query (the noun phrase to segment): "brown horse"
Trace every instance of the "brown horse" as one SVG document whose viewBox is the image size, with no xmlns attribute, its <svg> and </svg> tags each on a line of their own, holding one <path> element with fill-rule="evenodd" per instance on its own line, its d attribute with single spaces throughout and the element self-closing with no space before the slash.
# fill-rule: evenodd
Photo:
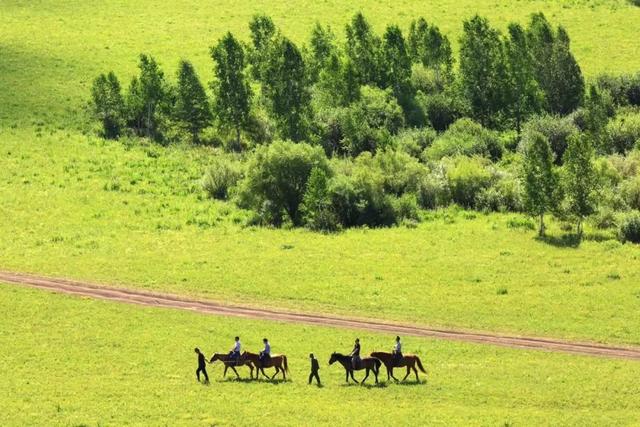
<svg viewBox="0 0 640 427">
<path fill-rule="evenodd" d="M 339 362 L 344 368 L 346 372 L 346 382 L 349 383 L 349 375 L 355 383 L 359 382 L 354 378 L 353 371 L 366 369 L 366 374 L 362 381 L 363 384 L 368 377 L 371 370 L 373 371 L 375 378 L 375 383 L 378 384 L 378 377 L 379 369 L 381 365 L 381 361 L 373 357 L 361 359 L 359 365 L 354 369 L 351 356 L 333 352 L 329 361 L 329 365 L 331 365 L 335 362 Z"/>
<path fill-rule="evenodd" d="M 426 372 L 422 365 L 420 358 L 418 356 L 410 354 L 403 355 L 402 359 L 397 364 L 395 357 L 392 353 L 382 352 L 374 352 L 370 355 L 382 361 L 387 369 L 388 379 L 392 378 L 397 381 L 399 380 L 393 375 L 393 367 L 406 367 L 406 374 L 402 381 L 406 380 L 412 369 L 414 372 L 416 377 L 416 381 L 419 382 L 418 373 L 416 367 L 416 365 L 421 372 L 426 374 Z"/>
<path fill-rule="evenodd" d="M 242 354 L 241 358 L 252 362 L 256 367 L 256 379 L 258 379 L 260 371 L 266 378 L 269 378 L 267 374 L 264 372 L 264 368 L 274 367 L 276 371 L 270 379 L 274 379 L 276 375 L 280 372 L 282 372 L 283 380 L 286 380 L 286 372 L 289 372 L 287 359 L 286 355 L 273 354 L 265 363 L 261 363 L 259 354 L 251 353 L 246 351 Z"/>
<path fill-rule="evenodd" d="M 225 378 L 228 368 L 231 368 L 236 375 L 239 380 L 240 376 L 235 368 L 237 366 L 248 366 L 251 370 L 250 374 L 250 378 L 253 378 L 253 372 L 254 366 L 252 362 L 248 360 L 244 360 L 242 357 L 238 359 L 232 359 L 228 353 L 224 353 L 220 354 L 215 352 L 208 363 L 213 363 L 218 360 L 222 362 L 225 366 L 223 376 Z"/>
</svg>

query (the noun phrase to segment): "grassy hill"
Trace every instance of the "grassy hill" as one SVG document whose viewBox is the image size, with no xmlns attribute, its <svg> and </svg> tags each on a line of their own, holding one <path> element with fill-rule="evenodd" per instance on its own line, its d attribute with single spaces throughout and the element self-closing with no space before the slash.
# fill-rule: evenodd
<svg viewBox="0 0 640 427">
<path fill-rule="evenodd" d="M 0 125 L 46 124 L 68 128 L 78 122 L 77 113 L 88 96 L 91 81 L 100 73 L 113 69 L 126 83 L 135 70 L 139 52 L 149 53 L 158 58 L 167 73 L 173 77 L 180 57 L 193 60 L 204 81 L 210 81 L 212 64 L 207 49 L 228 29 L 246 39 L 250 17 L 259 11 L 270 14 L 286 35 L 300 43 L 305 42 L 315 21 L 330 24 L 342 39 L 345 24 L 356 11 L 363 11 L 380 33 L 388 23 L 397 23 L 406 29 L 411 20 L 421 15 L 439 26 L 451 39 L 455 50 L 462 28 L 462 21 L 477 13 L 488 17 L 492 24 L 504 30 L 509 21 L 526 22 L 530 14 L 541 11 L 555 24 L 564 24 L 572 38 L 573 49 L 586 75 L 591 77 L 602 72 L 626 72 L 640 70 L 640 8 L 625 0 L 461 0 L 375 2 L 370 0 L 351 2 L 331 0 L 318 2 L 298 1 L 283 3 L 269 0 L 249 1 L 176 1 L 169 3 L 151 0 L 102 2 L 73 0 L 62 2 L 50 0 L 31 2 L 7 0 L 0 3 L 0 26 L 3 30 L 0 42 Z"/>
<path fill-rule="evenodd" d="M 3 313 L 3 332 L 0 336 L 0 404 L 4 408 L 0 416 L 1 425 L 162 425 L 245 425 L 268 422 L 272 425 L 343 425 L 427 425 L 636 425 L 640 420 L 637 409 L 640 404 L 637 381 L 640 365 L 634 362 L 520 350 L 404 337 L 405 350 L 419 354 L 428 372 L 426 383 L 388 384 L 377 387 L 345 386 L 342 367 L 327 364 L 331 351 L 349 351 L 356 332 L 214 317 L 179 311 L 137 307 L 92 300 L 86 300 L 0 285 L 0 309 Z M 208 366 L 211 383 L 208 387 L 196 384 L 194 346 L 199 346 L 207 355 L 228 350 L 236 333 L 241 335 L 245 349 L 257 350 L 262 336 L 269 336 L 274 351 L 288 354 L 291 382 L 278 383 L 223 380 L 220 364 Z M 362 334 L 363 353 L 390 347 L 394 338 L 388 335 Z M 324 388 L 307 385 L 309 351 L 318 355 Z M 247 378 L 246 367 L 240 374 Z"/>
<path fill-rule="evenodd" d="M 0 221 L 0 266 L 6 269 L 72 277 L 254 304 L 379 317 L 438 325 L 640 344 L 640 330 L 631 326 L 640 323 L 640 253 L 635 245 L 620 245 L 612 232 L 587 230 L 587 239 L 577 249 L 555 225 L 547 240 L 538 240 L 521 214 L 485 214 L 451 210 L 428 213 L 418 228 L 353 229 L 329 236 L 307 231 L 244 226 L 248 214 L 227 203 L 207 200 L 198 182 L 212 150 L 175 147 L 128 146 L 116 141 L 68 135 L 64 132 L 38 133 L 14 130 L 1 133 L 3 166 L 0 170 L 0 214 L 11 221 Z"/>
</svg>

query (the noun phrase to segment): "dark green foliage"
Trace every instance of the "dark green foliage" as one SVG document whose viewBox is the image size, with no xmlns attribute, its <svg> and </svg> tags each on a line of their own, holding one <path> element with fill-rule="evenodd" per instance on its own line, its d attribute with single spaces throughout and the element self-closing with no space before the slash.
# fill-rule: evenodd
<svg viewBox="0 0 640 427">
<path fill-rule="evenodd" d="M 461 206 L 468 208 L 475 208 L 477 203 L 478 196 L 486 189 L 490 186 L 492 178 L 491 174 L 486 167 L 486 159 L 475 157 L 458 157 L 446 163 L 447 177 L 451 194 L 452 200 Z"/>
<path fill-rule="evenodd" d="M 208 99 L 203 86 L 200 81 L 191 63 L 184 60 L 180 62 L 177 79 L 176 96 L 176 102 L 174 108 L 174 116 L 183 128 L 190 133 L 193 141 L 197 141 L 199 133 L 212 122 L 212 116 Z"/>
<path fill-rule="evenodd" d="M 126 99 L 127 121 L 129 126 L 138 134 L 154 139 L 159 139 L 161 136 L 159 129 L 164 111 L 170 103 L 169 98 L 169 88 L 164 78 L 164 74 L 155 60 L 151 57 L 141 53 L 139 65 L 140 75 L 132 79 Z"/>
<path fill-rule="evenodd" d="M 478 155 L 494 160 L 500 159 L 504 150 L 499 137 L 496 132 L 486 129 L 481 125 L 467 118 L 463 118 L 454 123 L 450 128 L 434 141 L 434 142 L 425 152 L 426 158 L 430 160 L 438 160 L 444 157 L 453 157 L 461 155 L 471 156 Z"/>
<path fill-rule="evenodd" d="M 594 85 L 590 85 L 588 95 L 585 102 L 584 108 L 577 111 L 574 121 L 580 128 L 590 136 L 596 147 L 600 147 L 602 151 L 606 151 L 605 144 L 606 146 L 606 126 L 609 120 L 609 116 L 614 114 L 614 110 L 612 104 L 612 100 L 608 92 L 604 92 L 600 90 Z"/>
<path fill-rule="evenodd" d="M 316 23 L 312 30 L 307 61 L 310 80 L 315 83 L 319 79 L 321 71 L 328 67 L 333 59 L 338 56 L 338 50 L 335 41 L 335 36 L 329 27 L 323 27 L 320 23 Z"/>
<path fill-rule="evenodd" d="M 249 127 L 250 109 L 252 93 L 250 85 L 245 76 L 245 61 L 243 48 L 231 33 L 227 33 L 211 50 L 211 55 L 215 63 L 215 79 L 211 86 L 215 97 L 213 108 L 221 128 L 233 128 L 236 133 L 236 144 L 240 143 L 240 131 Z"/>
<path fill-rule="evenodd" d="M 598 76 L 597 80 L 597 84 L 599 88 L 610 93 L 615 104 L 619 106 L 624 106 L 628 105 L 635 106 L 640 106 L 640 71 L 633 75 L 627 74 L 613 76 L 607 74 Z"/>
<path fill-rule="evenodd" d="M 265 67 L 271 54 L 271 50 L 275 44 L 277 32 L 275 25 L 270 17 L 262 14 L 252 16 L 253 17 L 249 24 L 250 33 L 252 44 L 249 50 L 249 60 L 253 77 L 257 80 L 264 79 Z"/>
<path fill-rule="evenodd" d="M 402 128 L 404 123 L 403 112 L 390 90 L 383 90 L 373 87 L 362 87 L 360 99 L 345 110 L 340 119 L 340 124 L 344 138 L 342 142 L 344 150 L 354 156 L 366 151 L 374 153 L 380 148 L 390 145 L 392 136 Z"/>
<path fill-rule="evenodd" d="M 300 205 L 307 189 L 307 182 L 313 169 L 317 168 L 329 172 L 328 162 L 322 149 L 304 143 L 280 142 L 275 142 L 270 145 L 258 147 L 249 161 L 243 191 L 249 193 L 244 196 L 247 206 L 260 211 L 266 206 L 275 219 L 284 212 L 288 217 L 293 225 L 301 225 Z"/>
<path fill-rule="evenodd" d="M 445 131 L 453 123 L 460 118 L 464 116 L 466 109 L 464 101 L 460 99 L 456 93 L 444 92 L 446 93 L 437 93 L 426 95 L 419 92 L 416 98 L 418 103 L 422 108 L 428 122 L 436 131 Z"/>
<path fill-rule="evenodd" d="M 388 26 L 383 37 L 382 52 L 382 64 L 381 69 L 383 84 L 386 87 L 391 87 L 397 96 L 407 89 L 411 72 L 411 61 L 407 52 L 405 40 L 399 27 L 395 25 Z"/>
<path fill-rule="evenodd" d="M 627 112 L 619 115 L 609 122 L 606 128 L 608 149 L 607 152 L 624 154 L 631 150 L 635 147 L 640 149 L 640 113 L 636 112 Z"/>
<path fill-rule="evenodd" d="M 102 122 L 103 136 L 106 138 L 117 138 L 121 133 L 121 128 L 123 124 L 124 104 L 124 100 L 121 91 L 121 87 L 116 75 L 110 71 L 107 75 L 102 74 L 94 80 L 91 91 L 92 99 L 92 108 L 94 116 Z"/>
<path fill-rule="evenodd" d="M 203 188 L 210 198 L 225 200 L 229 197 L 231 189 L 237 184 L 241 177 L 240 167 L 231 161 L 220 156 L 216 156 L 211 159 L 212 163 L 206 170 L 201 182 Z"/>
<path fill-rule="evenodd" d="M 440 32 L 439 28 L 433 25 L 429 26 L 424 18 L 420 18 L 416 21 L 411 21 L 408 42 L 409 53 L 414 63 L 420 63 L 425 67 L 434 70 L 437 76 L 446 80 L 450 80 L 452 76 L 453 59 L 451 46 L 448 38 Z"/>
<path fill-rule="evenodd" d="M 398 150 L 403 152 L 417 159 L 420 158 L 423 151 L 431 145 L 437 136 L 437 132 L 431 128 L 425 127 L 423 128 L 417 128 L 405 129 L 393 138 L 394 142 L 394 147 Z"/>
<path fill-rule="evenodd" d="M 640 214 L 636 211 L 624 217 L 619 227 L 619 236 L 621 241 L 624 242 L 640 243 Z"/>
<path fill-rule="evenodd" d="M 286 38 L 281 38 L 274 47 L 267 61 L 263 78 L 262 91 L 268 102 L 270 112 L 276 124 L 282 138 L 300 142 L 306 137 L 308 121 L 310 114 L 310 103 L 311 99 L 305 65 L 302 55 L 294 43 Z"/>
<path fill-rule="evenodd" d="M 521 131 L 521 124 L 531 115 L 540 111 L 543 99 L 543 95 L 535 79 L 534 62 L 524 29 L 519 24 L 510 24 L 508 29 L 509 35 L 505 42 L 505 51 L 507 70 L 507 78 L 506 99 L 508 116 L 513 120 L 518 136 Z"/>
<path fill-rule="evenodd" d="M 593 161 L 594 151 L 591 139 L 588 137 L 575 134 L 569 138 L 569 143 L 563 159 L 564 167 L 563 181 L 564 193 L 567 199 L 567 209 L 569 214 L 576 219 L 577 225 L 577 235 L 582 236 L 582 224 L 584 219 L 595 212 L 596 206 L 596 197 L 597 177 Z"/>
<path fill-rule="evenodd" d="M 325 169 L 314 167 L 309 178 L 300 209 L 302 216 L 302 220 L 306 227 L 318 231 L 334 231 L 338 229 L 338 221 L 332 206 L 328 188 L 328 177 Z"/>
<path fill-rule="evenodd" d="M 460 69 L 462 90 L 470 105 L 474 118 L 485 126 L 496 126 L 499 122 L 505 106 L 505 94 L 507 73 L 501 39 L 498 31 L 490 27 L 487 20 L 476 15 L 472 19 L 465 21 L 463 26 L 464 30 L 461 40 L 460 55 Z"/>
<path fill-rule="evenodd" d="M 530 139 L 526 145 L 523 164 L 522 175 L 524 190 L 523 198 L 525 211 L 535 217 L 539 217 L 539 235 L 543 236 L 545 232 L 544 215 L 555 209 L 557 199 L 556 194 L 557 178 L 553 165 L 553 154 L 548 141 L 544 135 L 535 132 L 530 135 Z"/>
<path fill-rule="evenodd" d="M 525 124 L 524 128 L 522 144 L 526 144 L 528 140 L 533 139 L 533 134 L 541 133 L 548 140 L 554 155 L 554 162 L 558 165 L 562 163 L 562 159 L 567 146 L 569 137 L 574 134 L 579 132 L 579 130 L 570 118 L 562 118 L 554 116 L 546 115 L 535 117 Z"/>
<path fill-rule="evenodd" d="M 359 85 L 379 85 L 381 80 L 380 59 L 381 40 L 373 32 L 370 25 L 362 13 L 357 13 L 346 27 L 346 38 L 345 53 L 351 65 L 350 71 Z"/>
</svg>

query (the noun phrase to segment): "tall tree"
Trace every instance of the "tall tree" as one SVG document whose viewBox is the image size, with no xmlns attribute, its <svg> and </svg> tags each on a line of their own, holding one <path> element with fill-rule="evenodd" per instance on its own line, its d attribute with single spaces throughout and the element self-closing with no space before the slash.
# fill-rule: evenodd
<svg viewBox="0 0 640 427">
<path fill-rule="evenodd" d="M 464 22 L 463 28 L 464 32 L 461 38 L 460 59 L 460 68 L 462 88 L 473 112 L 474 117 L 486 127 L 496 125 L 499 121 L 499 115 L 504 109 L 504 104 L 506 80 L 506 70 L 500 33 L 496 30 L 491 28 L 487 20 L 476 15 L 470 20 Z"/>
<path fill-rule="evenodd" d="M 211 123 L 212 116 L 208 99 L 204 88 L 198 77 L 192 64 L 187 61 L 183 60 L 180 62 L 177 79 L 177 97 L 174 112 L 176 118 L 190 133 L 194 142 L 198 141 L 198 136 L 201 131 Z"/>
<path fill-rule="evenodd" d="M 555 40 L 555 32 L 543 13 L 532 14 L 527 31 L 528 44 L 532 54 L 535 74 L 538 83 L 544 94 L 544 106 L 546 111 L 551 111 L 548 103 L 549 95 L 552 91 L 554 76 L 554 71 L 551 62 Z"/>
<path fill-rule="evenodd" d="M 324 27 L 317 22 L 312 30 L 309 47 L 309 55 L 307 60 L 310 80 L 315 83 L 318 79 L 321 71 L 327 66 L 333 55 L 337 55 L 337 48 L 335 42 L 335 36 L 330 27 Z"/>
<path fill-rule="evenodd" d="M 521 125 L 531 114 L 539 112 L 543 101 L 543 95 L 535 78 L 534 65 L 532 53 L 529 47 L 525 31 L 519 24 L 511 23 L 508 28 L 509 34 L 505 41 L 505 52 L 507 68 L 508 83 L 506 96 L 508 113 L 515 123 L 517 134 L 521 135 Z"/>
<path fill-rule="evenodd" d="M 357 13 L 346 27 L 346 43 L 345 52 L 351 64 L 357 80 L 360 85 L 374 84 L 378 84 L 380 79 L 379 66 L 379 62 L 381 41 L 373 32 L 370 25 L 362 13 Z"/>
<path fill-rule="evenodd" d="M 553 155 L 548 141 L 541 133 L 533 132 L 530 139 L 526 145 L 523 166 L 524 200 L 524 209 L 531 215 L 539 218 L 539 235 L 544 237 L 545 231 L 544 216 L 547 212 L 552 211 L 556 203 L 556 193 L 557 177 L 553 167 Z"/>
<path fill-rule="evenodd" d="M 553 49 L 553 53 L 551 61 L 554 71 L 553 88 L 549 96 L 549 102 L 552 112 L 564 115 L 568 114 L 576 109 L 582 102 L 584 95 L 585 85 L 583 76 L 580 68 L 570 49 L 570 40 L 568 35 L 564 28 L 558 26 L 557 37 Z"/>
<path fill-rule="evenodd" d="M 94 80 L 91 91 L 92 95 L 92 105 L 95 116 L 102 122 L 103 130 L 103 134 L 105 138 L 117 138 L 120 134 L 123 120 L 124 106 L 124 100 L 121 91 L 121 87 L 116 75 L 110 71 L 107 75 L 102 74 Z"/>
<path fill-rule="evenodd" d="M 443 35 L 438 27 L 433 25 L 429 25 L 423 17 L 411 22 L 408 40 L 408 50 L 413 62 L 420 63 L 425 67 L 432 69 L 436 72 L 437 78 L 441 79 L 450 80 L 452 77 L 453 57 L 450 42 L 447 36 Z"/>
<path fill-rule="evenodd" d="M 245 58 L 242 46 L 229 31 L 211 50 L 211 55 L 215 63 L 215 79 L 211 86 L 215 95 L 213 109 L 222 128 L 231 128 L 235 130 L 237 143 L 240 143 L 240 132 L 247 123 L 249 117 L 252 93 L 251 88 L 245 74 Z"/>
<path fill-rule="evenodd" d="M 583 230 L 582 225 L 585 218 L 595 212 L 596 206 L 596 197 L 597 176 L 593 161 L 594 151 L 591 139 L 585 135 L 575 134 L 569 139 L 569 143 L 563 157 L 564 165 L 564 188 L 568 203 L 568 210 L 571 215 L 576 218 L 577 224 L 576 228 L 578 236 L 582 236 Z"/>
<path fill-rule="evenodd" d="M 601 92 L 595 85 L 591 84 L 585 102 L 585 111 L 584 122 L 582 127 L 585 131 L 590 136 L 596 147 L 602 147 L 605 137 L 605 128 L 609 119 L 610 110 L 613 110 L 612 101 L 606 95 L 610 95 L 606 92 Z"/>
<path fill-rule="evenodd" d="M 302 220 L 308 228 L 313 230 L 332 231 L 337 228 L 337 218 L 332 208 L 330 195 L 328 187 L 328 179 L 326 170 L 315 166 L 311 171 L 300 208 Z"/>
<path fill-rule="evenodd" d="M 160 114 L 162 107 L 166 104 L 169 91 L 168 86 L 164 78 L 164 73 L 160 68 L 158 64 L 153 57 L 141 54 L 139 63 L 140 75 L 132 79 L 126 101 L 126 105 L 128 112 L 128 120 L 131 126 L 140 134 L 154 139 L 159 137 L 158 127 L 160 123 Z"/>
<path fill-rule="evenodd" d="M 302 140 L 306 135 L 307 121 L 310 111 L 310 95 L 305 64 L 302 56 L 295 44 L 286 38 L 282 37 L 273 50 L 266 65 L 262 89 L 265 96 L 269 103 L 270 111 L 278 126 L 281 136 L 297 142 Z"/>
<path fill-rule="evenodd" d="M 406 87 L 411 75 L 411 61 L 407 52 L 405 40 L 399 27 L 393 24 L 386 29 L 383 39 L 382 54 L 384 73 L 384 86 L 392 88 L 397 97 Z"/>
<path fill-rule="evenodd" d="M 253 77 L 257 80 L 262 80 L 265 67 L 277 37 L 277 28 L 269 16 L 262 14 L 256 14 L 249 23 L 250 35 L 252 43 L 249 53 L 249 62 L 252 67 L 251 69 Z"/>
</svg>

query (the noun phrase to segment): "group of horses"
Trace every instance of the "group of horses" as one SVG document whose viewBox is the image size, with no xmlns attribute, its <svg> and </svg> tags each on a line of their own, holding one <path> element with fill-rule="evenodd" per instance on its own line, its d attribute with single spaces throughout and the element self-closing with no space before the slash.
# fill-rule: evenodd
<svg viewBox="0 0 640 427">
<path fill-rule="evenodd" d="M 393 374 L 394 368 L 406 368 L 406 374 L 402 380 L 404 382 L 413 370 L 417 382 L 419 382 L 418 370 L 426 375 L 426 372 L 419 357 L 408 353 L 398 360 L 394 354 L 385 352 L 372 352 L 369 357 L 361 358 L 359 362 L 354 366 L 351 356 L 333 352 L 329 360 L 329 366 L 337 362 L 345 369 L 345 377 L 347 384 L 350 378 L 356 383 L 360 382 L 354 378 L 354 371 L 365 370 L 365 377 L 361 380 L 363 384 L 372 372 L 377 385 L 380 366 L 384 364 L 387 371 L 387 380 L 393 379 L 399 381 Z M 225 365 L 223 376 L 226 377 L 227 370 L 231 368 L 238 379 L 241 379 L 235 367 L 242 366 L 250 367 L 250 378 L 254 379 L 254 368 L 256 372 L 255 379 L 259 378 L 261 372 L 265 378 L 273 380 L 278 374 L 282 373 L 283 380 L 286 380 L 286 375 L 289 371 L 288 367 L 287 356 L 278 354 L 273 355 L 265 360 L 261 360 L 260 355 L 245 351 L 235 360 L 229 353 L 214 353 L 209 362 L 221 361 Z M 275 373 L 270 377 L 264 372 L 264 368 L 272 368 L 276 369 Z"/>
</svg>

